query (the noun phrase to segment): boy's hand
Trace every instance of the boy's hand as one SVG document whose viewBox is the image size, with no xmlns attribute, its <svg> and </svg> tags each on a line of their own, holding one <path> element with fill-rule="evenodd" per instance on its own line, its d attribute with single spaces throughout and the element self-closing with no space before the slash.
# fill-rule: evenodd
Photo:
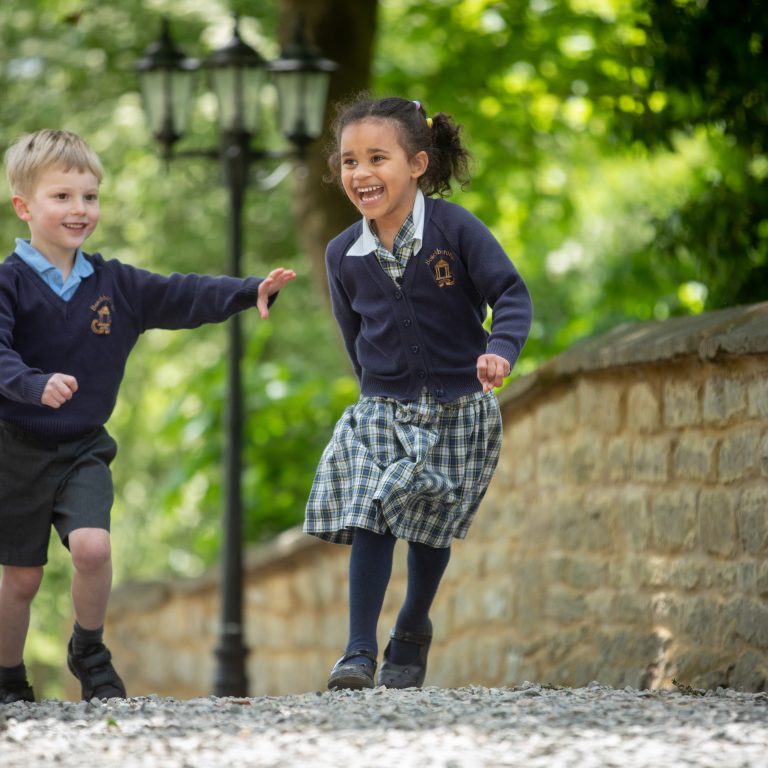
<svg viewBox="0 0 768 768">
<path fill-rule="evenodd" d="M 479 357 L 477 361 L 477 375 L 480 382 L 483 386 L 483 392 L 490 392 L 495 387 L 500 387 L 503 383 L 504 378 L 510 373 L 511 368 L 509 363 L 506 359 L 494 354 L 484 354 Z"/>
<path fill-rule="evenodd" d="M 260 283 L 258 291 L 257 308 L 259 309 L 262 319 L 267 319 L 269 313 L 268 308 L 268 300 L 270 296 L 276 293 L 288 282 L 292 280 L 296 277 L 296 272 L 290 269 L 278 268 L 271 271 L 267 277 Z"/>
<path fill-rule="evenodd" d="M 57 409 L 72 398 L 78 387 L 77 381 L 73 376 L 61 373 L 54 373 L 48 380 L 41 398 L 41 403 L 52 408 Z"/>
</svg>

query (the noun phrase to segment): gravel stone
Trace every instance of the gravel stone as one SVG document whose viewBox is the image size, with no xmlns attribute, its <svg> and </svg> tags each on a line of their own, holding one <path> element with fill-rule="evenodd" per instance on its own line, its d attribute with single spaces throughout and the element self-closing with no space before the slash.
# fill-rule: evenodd
<svg viewBox="0 0 768 768">
<path fill-rule="evenodd" d="M 751 768 L 765 763 L 768 752 L 768 694 L 719 689 L 705 692 L 618 690 L 595 683 L 574 689 L 526 683 L 513 689 L 480 687 L 318 692 L 279 697 L 174 699 L 150 696 L 118 700 L 82 702 L 47 701 L 0 706 L 0 764 L 4 768 L 31 768 L 40 765 L 80 768 L 88 764 L 126 768 L 206 768 L 214 766 L 247 766 L 277 768 L 319 768 L 357 765 L 369 768 L 471 768 L 494 766 L 609 768 L 711 766 L 715 768 Z"/>
</svg>

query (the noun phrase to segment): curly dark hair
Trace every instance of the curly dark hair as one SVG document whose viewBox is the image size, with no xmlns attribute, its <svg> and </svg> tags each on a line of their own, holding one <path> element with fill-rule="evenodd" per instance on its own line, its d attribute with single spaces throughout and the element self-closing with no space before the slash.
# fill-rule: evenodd
<svg viewBox="0 0 768 768">
<path fill-rule="evenodd" d="M 429 167 L 419 179 L 419 186 L 425 195 L 437 195 L 443 197 L 450 195 L 452 178 L 457 180 L 462 189 L 468 184 L 470 155 L 461 142 L 461 127 L 446 113 L 438 112 L 428 121 L 426 112 L 420 103 L 398 97 L 373 98 L 366 94 L 361 94 L 350 101 L 339 104 L 336 109 L 336 118 L 333 125 L 333 144 L 330 148 L 328 163 L 330 173 L 326 180 L 339 182 L 341 169 L 339 148 L 342 131 L 350 124 L 367 119 L 392 120 L 396 127 L 401 144 L 409 158 L 421 151 L 427 152 Z"/>
</svg>

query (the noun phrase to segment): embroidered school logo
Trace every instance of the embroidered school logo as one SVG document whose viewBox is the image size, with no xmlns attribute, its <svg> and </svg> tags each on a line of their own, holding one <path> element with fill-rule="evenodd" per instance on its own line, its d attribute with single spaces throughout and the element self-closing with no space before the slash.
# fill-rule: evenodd
<svg viewBox="0 0 768 768">
<path fill-rule="evenodd" d="M 112 316 L 112 300 L 110 296 L 102 295 L 89 308 L 96 313 L 96 317 L 91 320 L 91 328 L 92 332 L 98 335 L 106 335 L 111 332 Z"/>
<path fill-rule="evenodd" d="M 451 261 L 455 260 L 455 256 L 451 251 L 442 249 L 434 249 L 426 261 L 432 270 L 437 285 L 441 288 L 455 285 L 455 279 L 451 267 Z"/>
</svg>

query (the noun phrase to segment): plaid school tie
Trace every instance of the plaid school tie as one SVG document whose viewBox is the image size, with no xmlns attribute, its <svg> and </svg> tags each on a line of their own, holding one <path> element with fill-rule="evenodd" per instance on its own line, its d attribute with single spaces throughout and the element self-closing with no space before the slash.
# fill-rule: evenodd
<svg viewBox="0 0 768 768">
<path fill-rule="evenodd" d="M 393 247 L 394 254 L 390 253 L 381 243 L 375 233 L 376 248 L 375 252 L 378 262 L 387 275 L 398 285 L 403 275 L 408 262 L 413 253 L 414 247 L 415 226 L 411 212 L 404 222 L 394 240 Z"/>
</svg>

